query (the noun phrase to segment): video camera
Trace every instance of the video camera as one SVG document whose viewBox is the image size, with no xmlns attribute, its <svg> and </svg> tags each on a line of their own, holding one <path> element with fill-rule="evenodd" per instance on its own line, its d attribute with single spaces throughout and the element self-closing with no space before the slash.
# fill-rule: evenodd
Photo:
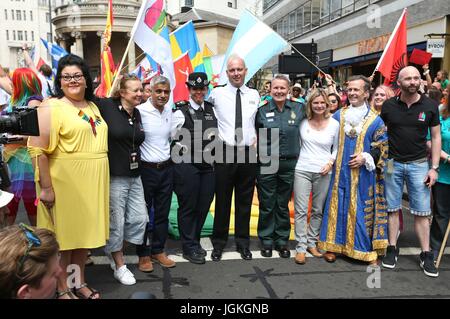
<svg viewBox="0 0 450 319">
<path fill-rule="evenodd" d="M 37 111 L 35 108 L 13 108 L 15 110 L 4 115 L 0 116 L 0 133 L 8 133 L 16 135 L 37 136 L 40 134 L 39 129 Z M 0 189 L 5 190 L 11 185 L 8 172 L 4 164 L 1 152 L 0 153 Z M 6 135 L 0 135 L 0 144 L 10 144 L 24 139 L 21 137 L 9 137 Z"/>
<path fill-rule="evenodd" d="M 0 116 L 0 133 L 9 133 L 19 135 L 35 136 L 39 136 L 39 127 L 38 123 L 37 110 L 34 108 L 16 108 L 11 112 L 4 115 Z"/>
</svg>

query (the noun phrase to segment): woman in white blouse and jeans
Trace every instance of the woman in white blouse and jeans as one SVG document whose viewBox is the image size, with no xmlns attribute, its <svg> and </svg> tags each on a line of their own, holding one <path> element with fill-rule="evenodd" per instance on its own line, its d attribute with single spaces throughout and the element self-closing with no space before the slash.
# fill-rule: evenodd
<svg viewBox="0 0 450 319">
<path fill-rule="evenodd" d="M 294 192 L 295 196 L 295 236 L 297 241 L 295 262 L 298 264 L 305 264 L 306 250 L 316 257 L 322 257 L 322 254 L 317 250 L 316 245 L 318 238 L 322 220 L 323 208 L 326 198 L 330 182 L 332 167 L 336 158 L 339 128 L 339 123 L 330 116 L 330 104 L 326 92 L 320 89 L 313 91 L 309 97 L 306 110 L 307 118 L 303 120 L 300 126 L 300 140 L 301 146 L 300 155 L 295 170 Z M 312 192 L 312 208 L 309 226 L 307 218 L 310 195 Z"/>
</svg>

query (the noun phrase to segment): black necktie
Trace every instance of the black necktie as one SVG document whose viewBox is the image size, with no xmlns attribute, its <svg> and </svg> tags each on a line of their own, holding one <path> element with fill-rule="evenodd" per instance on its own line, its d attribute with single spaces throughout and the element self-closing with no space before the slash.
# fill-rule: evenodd
<svg viewBox="0 0 450 319">
<path fill-rule="evenodd" d="M 237 89 L 236 98 L 236 104 L 235 123 L 235 127 L 236 141 L 238 145 L 243 139 L 242 122 L 242 112 L 241 97 L 240 93 L 241 93 L 240 89 Z"/>
</svg>

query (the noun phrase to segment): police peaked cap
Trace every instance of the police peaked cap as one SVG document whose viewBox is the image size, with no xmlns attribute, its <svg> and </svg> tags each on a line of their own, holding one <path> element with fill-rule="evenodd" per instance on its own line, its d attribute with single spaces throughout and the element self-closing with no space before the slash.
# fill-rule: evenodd
<svg viewBox="0 0 450 319">
<path fill-rule="evenodd" d="M 207 74 L 203 72 L 194 72 L 190 74 L 189 74 L 187 83 L 185 84 L 190 88 L 203 88 L 208 86 L 209 84 L 208 77 L 207 79 Z"/>
</svg>

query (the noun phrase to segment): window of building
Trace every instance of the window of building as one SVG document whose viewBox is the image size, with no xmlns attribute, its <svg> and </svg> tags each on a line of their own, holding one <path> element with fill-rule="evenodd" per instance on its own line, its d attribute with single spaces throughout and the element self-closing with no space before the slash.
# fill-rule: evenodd
<svg viewBox="0 0 450 319">
<path fill-rule="evenodd" d="M 6 30 L 6 38 L 8 42 L 9 40 L 9 30 Z"/>
<path fill-rule="evenodd" d="M 48 13 L 46 13 L 46 23 L 49 23 L 50 21 L 50 14 Z"/>
<path fill-rule="evenodd" d="M 336 19 L 340 17 L 341 15 L 341 10 L 342 0 L 332 0 L 331 7 L 331 14 L 330 12 L 331 18 L 330 16 L 331 21 Z"/>
<path fill-rule="evenodd" d="M 291 34 L 295 32 L 296 28 L 296 12 L 293 12 L 289 14 L 289 34 Z"/>
<path fill-rule="evenodd" d="M 276 32 L 278 32 L 278 24 L 276 23 L 272 25 L 272 29 Z"/>
<path fill-rule="evenodd" d="M 34 35 L 34 31 L 31 31 L 31 41 L 35 41 Z"/>
<path fill-rule="evenodd" d="M 283 37 L 287 37 L 289 28 L 288 16 L 287 16 L 283 18 L 282 23 L 282 35 Z"/>
<path fill-rule="evenodd" d="M 16 19 L 13 17 L 15 17 L 14 12 L 14 10 L 11 10 L 11 16 L 12 20 Z"/>
<path fill-rule="evenodd" d="M 194 0 L 185 0 L 185 6 L 189 7 L 193 7 L 194 5 Z"/>
<path fill-rule="evenodd" d="M 21 17 L 21 10 L 16 10 L 16 20 L 21 21 L 22 20 Z"/>
<path fill-rule="evenodd" d="M 305 4 L 303 7 L 304 16 L 303 23 L 303 32 L 309 31 L 311 28 L 311 3 L 310 1 L 306 3 Z"/>
<path fill-rule="evenodd" d="M 354 11 L 354 1 L 352 0 L 342 0 L 342 16 L 346 15 Z"/>
<path fill-rule="evenodd" d="M 301 7 L 296 10 L 297 20 L 297 27 L 296 25 L 297 33 L 298 31 L 301 35 L 303 28 L 303 7 Z"/>
<path fill-rule="evenodd" d="M 321 0 L 312 0 L 312 28 L 315 28 L 320 26 L 320 6 Z"/>
<path fill-rule="evenodd" d="M 16 32 L 17 31 L 13 30 L 13 39 L 15 42 L 16 38 Z"/>
<path fill-rule="evenodd" d="M 320 23 L 321 25 L 329 22 L 330 20 L 330 14 L 331 4 L 332 0 L 321 0 L 320 15 Z"/>
<path fill-rule="evenodd" d="M 34 12 L 30 11 L 30 20 L 33 21 L 33 13 Z"/>
<path fill-rule="evenodd" d="M 23 10 L 23 18 L 25 22 L 26 20 L 26 12 L 27 11 Z"/>
<path fill-rule="evenodd" d="M 8 19 L 7 9 L 4 10 L 5 20 L 9 20 Z"/>
<path fill-rule="evenodd" d="M 18 31 L 17 34 L 18 41 L 23 41 L 23 31 Z"/>
<path fill-rule="evenodd" d="M 369 5 L 369 0 L 356 0 L 355 3 L 355 8 L 353 9 L 357 10 L 360 9 Z"/>
<path fill-rule="evenodd" d="M 24 31 L 25 41 L 28 41 L 27 32 L 28 31 Z"/>
</svg>

